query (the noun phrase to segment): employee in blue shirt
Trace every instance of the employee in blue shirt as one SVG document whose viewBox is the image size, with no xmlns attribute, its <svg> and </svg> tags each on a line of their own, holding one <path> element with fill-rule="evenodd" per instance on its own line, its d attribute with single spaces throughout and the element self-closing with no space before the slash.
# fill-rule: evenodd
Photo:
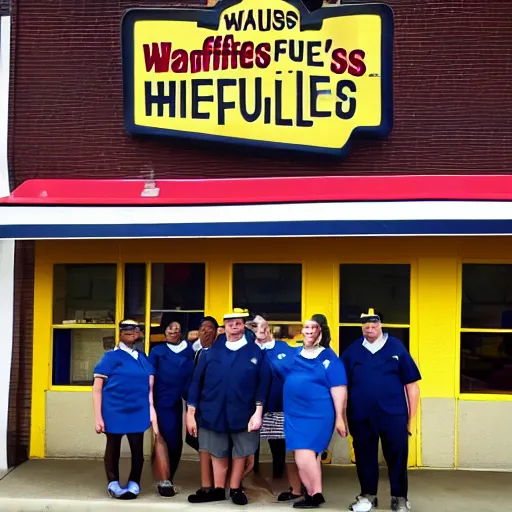
<svg viewBox="0 0 512 512">
<path fill-rule="evenodd" d="M 246 339 L 243 318 L 247 317 L 247 312 L 235 311 L 224 316 L 226 339 L 219 338 L 213 346 L 200 357 L 189 392 L 187 416 L 187 429 L 191 435 L 198 435 L 200 451 L 207 451 L 212 457 L 215 488 L 205 496 L 198 496 L 196 503 L 225 500 L 225 485 L 229 466 L 230 444 L 232 442 L 232 464 L 230 478 L 230 493 L 233 504 L 246 505 L 248 501 L 241 485 L 247 458 L 255 453 L 259 444 L 259 431 L 261 427 L 264 403 L 268 395 L 271 377 L 271 370 L 265 354 L 254 342 Z M 198 420 L 196 424 L 196 409 L 198 413 Z"/>
<path fill-rule="evenodd" d="M 152 423 L 154 430 L 158 434 L 158 426 L 152 402 L 152 393 L 154 369 L 144 354 L 137 351 L 133 348 L 136 337 L 137 322 L 130 320 L 125 320 L 120 323 L 119 345 L 113 350 L 106 353 L 94 369 L 93 399 L 96 433 L 105 433 L 107 440 L 104 461 L 108 484 L 107 490 L 111 497 L 122 499 L 135 499 L 140 491 L 140 481 L 144 462 L 143 445 L 144 433 Z M 127 487 L 121 487 L 119 480 L 119 464 L 122 436 L 127 436 L 131 452 L 131 470 Z"/>
<path fill-rule="evenodd" d="M 343 364 L 334 351 L 329 348 L 328 327 L 320 322 L 316 316 L 306 322 L 303 329 L 304 343 L 303 348 L 290 359 L 287 355 L 281 359 L 281 366 L 284 370 L 285 378 L 283 397 L 285 420 L 285 437 L 287 450 L 295 452 L 295 461 L 299 470 L 300 478 L 306 489 L 306 494 L 303 500 L 294 503 L 293 508 L 317 508 L 325 502 L 322 492 L 321 455 L 328 446 L 335 429 L 341 437 L 346 437 L 345 411 L 347 392 L 347 383 Z"/>
<path fill-rule="evenodd" d="M 167 447 L 169 460 L 169 478 L 158 482 L 158 491 L 161 496 L 168 497 L 174 496 L 176 492 L 174 487 L 173 480 L 181 458 L 183 443 L 183 400 L 186 400 L 194 367 L 194 352 L 190 343 L 182 338 L 181 325 L 177 322 L 171 322 L 165 330 L 166 342 L 154 346 L 149 355 L 149 360 L 155 370 L 154 391 L 153 395 L 160 433 Z"/>
<path fill-rule="evenodd" d="M 200 460 L 201 482 L 201 486 L 194 494 L 190 495 L 188 499 L 190 503 L 200 502 L 211 493 L 214 488 L 212 462 L 210 454 L 205 451 L 199 451 L 199 445 L 197 437 L 192 436 L 187 430 L 186 437 L 186 442 L 190 447 L 199 452 Z M 206 316 L 201 322 L 199 328 L 199 338 L 193 346 L 194 350 L 196 350 L 194 358 L 194 365 L 196 368 L 200 357 L 216 342 L 219 327 L 216 319 L 211 316 Z M 197 419 L 197 411 L 196 413 L 196 421 Z"/>
<path fill-rule="evenodd" d="M 410 433 L 410 423 L 416 412 L 419 399 L 419 391 L 418 382 L 421 376 L 416 364 L 401 341 L 382 332 L 381 317 L 372 309 L 361 315 L 363 337 L 351 344 L 342 355 L 348 379 L 348 405 L 347 412 L 350 432 L 353 437 L 353 442 L 358 476 L 362 491 L 350 508 L 353 512 L 368 512 L 374 507 L 378 507 L 377 496 L 379 474 L 378 445 L 380 438 L 384 455 L 388 469 L 391 491 L 391 510 L 399 512 L 409 512 L 411 508 L 408 498 L 407 464 L 408 460 L 408 440 Z"/>
</svg>

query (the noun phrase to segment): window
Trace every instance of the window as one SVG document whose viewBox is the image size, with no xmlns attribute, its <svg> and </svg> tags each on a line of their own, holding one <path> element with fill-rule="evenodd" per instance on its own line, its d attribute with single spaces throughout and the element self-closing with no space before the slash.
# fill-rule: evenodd
<svg viewBox="0 0 512 512">
<path fill-rule="evenodd" d="M 53 307 L 53 319 L 52 334 L 53 340 L 52 385 L 92 385 L 93 369 L 106 350 L 115 347 L 116 328 L 115 324 L 117 276 L 117 264 L 59 264 L 54 266 Z"/>
<path fill-rule="evenodd" d="M 106 351 L 111 350 L 115 347 L 115 341 L 116 329 L 83 329 L 78 328 L 74 329 L 54 329 L 53 336 L 53 354 L 52 381 L 53 385 L 68 385 L 91 386 L 93 381 L 93 370 Z"/>
<path fill-rule="evenodd" d="M 340 269 L 340 284 L 339 339 L 340 355 L 354 341 L 362 336 L 361 329 L 360 314 L 373 307 L 381 317 L 385 332 L 400 339 L 409 350 L 410 304 L 410 265 L 406 264 L 341 264 Z"/>
<path fill-rule="evenodd" d="M 115 317 L 116 286 L 117 268 L 115 264 L 59 264 L 54 266 L 54 285 L 53 324 L 113 324 Z"/>
<path fill-rule="evenodd" d="M 282 331 L 291 322 L 300 323 L 302 311 L 302 264 L 238 264 L 233 265 L 233 307 L 248 309 L 251 314 L 259 314 L 263 316 L 272 324 L 280 324 Z"/>
<path fill-rule="evenodd" d="M 151 319 L 150 342 L 151 348 L 156 343 L 165 341 L 165 329 L 173 320 L 180 323 L 184 338 L 189 332 L 198 330 L 199 322 L 204 315 L 205 287 L 205 263 L 179 263 L 161 264 L 152 264 L 151 275 Z"/>
<path fill-rule="evenodd" d="M 462 264 L 462 271 L 461 346 L 460 391 L 464 393 L 512 393 L 512 264 Z"/>
</svg>

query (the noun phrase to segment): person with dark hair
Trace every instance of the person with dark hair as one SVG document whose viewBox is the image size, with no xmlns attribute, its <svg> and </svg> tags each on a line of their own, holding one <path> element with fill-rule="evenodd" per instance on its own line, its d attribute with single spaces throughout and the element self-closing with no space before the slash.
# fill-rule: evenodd
<svg viewBox="0 0 512 512">
<path fill-rule="evenodd" d="M 206 451 L 200 451 L 199 448 L 198 438 L 193 436 L 187 430 L 186 437 L 186 442 L 190 447 L 199 452 L 200 460 L 201 482 L 201 488 L 196 491 L 196 493 L 189 496 L 188 501 L 192 503 L 201 502 L 206 502 L 214 489 L 212 462 L 210 454 Z M 205 354 L 208 349 L 216 342 L 219 325 L 216 319 L 210 316 L 206 316 L 202 320 L 199 327 L 199 338 L 197 342 L 199 346 L 197 348 L 194 360 L 194 367 L 196 367 L 200 357 Z M 197 412 L 196 414 L 196 422 L 197 420 Z"/>
<path fill-rule="evenodd" d="M 372 308 L 366 313 L 361 314 L 363 336 L 357 340 L 346 349 L 342 356 L 348 379 L 348 422 L 353 441 L 357 470 L 361 491 L 349 508 L 354 512 L 367 512 L 378 506 L 377 495 L 379 472 L 378 447 L 381 439 L 383 452 L 387 465 L 391 491 L 391 510 L 399 512 L 409 512 L 411 508 L 408 498 L 408 487 L 407 470 L 410 423 L 416 412 L 419 400 L 419 391 L 418 382 L 421 378 L 417 365 L 401 341 L 382 332 L 381 317 Z"/>
<path fill-rule="evenodd" d="M 140 482 L 144 462 L 143 445 L 144 432 L 152 425 L 156 434 L 158 434 L 158 425 L 152 401 L 152 394 L 154 369 L 145 355 L 133 349 L 136 336 L 137 323 L 132 320 L 123 320 L 119 325 L 120 330 L 118 347 L 106 353 L 94 369 L 93 402 L 95 417 L 95 429 L 98 434 L 105 433 L 107 441 L 104 461 L 108 484 L 107 491 L 111 497 L 125 500 L 137 498 L 140 491 Z M 131 469 L 127 486 L 122 488 L 119 481 L 119 463 L 122 437 L 127 436 L 131 452 Z"/>
<path fill-rule="evenodd" d="M 181 325 L 177 322 L 171 322 L 165 331 L 166 343 L 160 343 L 153 348 L 149 355 L 149 359 L 155 370 L 154 403 L 158 421 L 160 435 L 167 448 L 169 463 L 169 470 L 168 475 L 160 475 L 158 483 L 158 491 L 161 496 L 166 497 L 174 496 L 176 492 L 173 482 L 181 457 L 183 444 L 183 400 L 186 400 L 194 368 L 194 352 L 190 343 L 181 337 Z"/>
<path fill-rule="evenodd" d="M 294 503 L 293 508 L 317 508 L 325 501 L 322 492 L 321 453 L 328 448 L 334 429 L 343 437 L 347 436 L 345 413 L 347 396 L 346 377 L 342 362 L 332 349 L 328 347 L 330 340 L 330 333 L 324 316 L 316 315 L 305 323 L 303 330 L 304 342 L 303 348 L 293 353 L 290 358 L 286 353 L 280 360 L 281 364 L 276 365 L 285 376 L 283 400 L 284 408 L 286 449 L 295 453 L 295 459 L 301 480 L 306 490 L 304 499 Z"/>
<path fill-rule="evenodd" d="M 254 455 L 259 443 L 259 432 L 261 425 L 264 405 L 268 395 L 271 378 L 270 364 L 264 353 L 254 342 L 247 339 L 243 319 L 248 316 L 248 312 L 238 309 L 224 316 L 226 335 L 219 338 L 213 346 L 199 359 L 189 392 L 187 416 L 187 429 L 190 434 L 199 438 L 199 450 L 208 452 L 212 458 L 214 482 L 214 489 L 193 501 L 198 503 L 224 500 L 226 480 L 229 468 L 229 456 L 232 452 L 232 464 L 230 476 L 230 493 L 233 504 L 245 505 L 249 502 L 241 485 L 248 456 Z"/>
</svg>

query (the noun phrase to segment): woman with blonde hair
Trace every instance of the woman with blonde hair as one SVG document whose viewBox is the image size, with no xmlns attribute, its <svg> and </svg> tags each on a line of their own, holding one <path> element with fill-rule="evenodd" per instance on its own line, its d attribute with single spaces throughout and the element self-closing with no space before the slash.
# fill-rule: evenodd
<svg viewBox="0 0 512 512">
<path fill-rule="evenodd" d="M 306 494 L 304 499 L 294 504 L 294 508 L 317 508 L 325 502 L 322 491 L 321 454 L 329 445 L 334 429 L 343 437 L 347 436 L 346 421 L 347 381 L 343 363 L 329 346 L 330 336 L 324 315 L 316 315 L 305 323 L 303 330 L 304 342 L 302 350 L 288 361 L 287 356 L 277 359 L 285 364 L 279 365 L 285 376 L 283 399 L 285 420 L 284 426 L 287 451 L 295 451 L 295 459 L 303 485 L 306 489 Z"/>
</svg>

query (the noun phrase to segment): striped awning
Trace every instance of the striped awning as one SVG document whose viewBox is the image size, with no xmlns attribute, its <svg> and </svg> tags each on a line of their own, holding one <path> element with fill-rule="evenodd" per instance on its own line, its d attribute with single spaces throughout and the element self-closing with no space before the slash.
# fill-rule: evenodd
<svg viewBox="0 0 512 512">
<path fill-rule="evenodd" d="M 467 235 L 512 235 L 512 176 L 461 176 L 435 176 L 317 177 L 196 180 L 27 180 L 7 197 L 0 198 L 0 239 L 62 239 L 224 237 L 404 236 Z"/>
</svg>

